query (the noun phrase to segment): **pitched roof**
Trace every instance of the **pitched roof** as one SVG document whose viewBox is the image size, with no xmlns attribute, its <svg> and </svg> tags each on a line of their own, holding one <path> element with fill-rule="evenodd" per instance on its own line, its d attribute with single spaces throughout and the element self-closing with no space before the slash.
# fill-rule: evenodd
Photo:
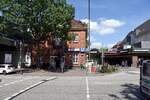
<svg viewBox="0 0 150 100">
<path fill-rule="evenodd" d="M 140 34 L 141 33 L 149 33 L 150 31 L 150 19 L 146 21 L 142 24 L 138 26 L 135 30 L 138 30 Z"/>
<path fill-rule="evenodd" d="M 87 24 L 80 22 L 82 21 L 76 20 L 72 20 L 71 23 L 71 30 L 78 30 L 76 31 L 81 30 L 87 30 Z"/>
<path fill-rule="evenodd" d="M 149 28 L 150 24 L 150 19 L 146 21 L 142 24 L 137 27 L 138 28 Z"/>
<path fill-rule="evenodd" d="M 123 41 L 118 41 L 120 42 L 116 42 L 118 43 L 116 44 L 111 48 L 119 48 L 123 47 Z"/>
</svg>

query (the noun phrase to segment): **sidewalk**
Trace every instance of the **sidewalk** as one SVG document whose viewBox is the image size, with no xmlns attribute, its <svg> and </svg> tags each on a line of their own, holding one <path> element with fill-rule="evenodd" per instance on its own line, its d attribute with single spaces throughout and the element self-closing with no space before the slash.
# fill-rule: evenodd
<svg viewBox="0 0 150 100">
<path fill-rule="evenodd" d="M 124 68 L 120 67 L 120 70 L 118 72 L 110 73 L 100 73 L 98 72 L 94 73 L 86 72 L 86 70 L 82 70 L 79 68 L 69 69 L 63 73 L 61 72 L 53 72 L 45 70 L 37 70 L 29 72 L 22 73 L 24 74 L 22 75 L 29 76 L 87 76 L 85 75 L 92 76 L 102 76 L 110 74 L 112 74 L 120 72 L 125 72 L 133 74 L 139 74 L 140 72 L 140 68 L 130 67 L 122 67 Z"/>
<path fill-rule="evenodd" d="M 86 71 L 84 70 L 82 70 L 78 68 L 76 69 L 69 69 L 66 71 L 62 73 L 63 72 L 52 72 L 44 70 L 37 70 L 33 72 L 27 73 L 23 73 L 23 75 L 30 76 L 85 76 L 86 75 Z"/>
<path fill-rule="evenodd" d="M 57 76 L 55 77 L 60 76 L 82 76 L 80 77 L 85 76 L 101 76 L 113 74 L 121 72 L 121 71 L 110 73 L 104 73 L 97 72 L 95 73 L 85 71 L 87 70 L 82 70 L 79 68 L 75 68 L 77 69 L 70 69 L 63 73 L 59 72 L 51 72 L 43 70 L 38 70 L 31 72 L 27 73 L 23 73 L 23 75 L 28 76 Z"/>
<path fill-rule="evenodd" d="M 121 69 L 121 70 L 132 74 L 140 74 L 140 68 L 134 67 L 124 67 L 122 68 Z"/>
</svg>

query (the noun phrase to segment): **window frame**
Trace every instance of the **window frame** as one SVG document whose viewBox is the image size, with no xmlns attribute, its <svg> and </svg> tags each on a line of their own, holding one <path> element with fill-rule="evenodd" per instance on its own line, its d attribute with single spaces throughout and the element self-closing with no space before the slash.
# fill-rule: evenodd
<svg viewBox="0 0 150 100">
<path fill-rule="evenodd" d="M 74 42 L 79 42 L 80 40 L 80 38 L 79 34 L 77 34 L 73 33 L 74 37 L 73 43 Z"/>
<path fill-rule="evenodd" d="M 78 64 L 79 63 L 78 60 L 79 54 L 77 53 L 73 53 L 72 56 L 72 63 L 74 64 Z"/>
</svg>

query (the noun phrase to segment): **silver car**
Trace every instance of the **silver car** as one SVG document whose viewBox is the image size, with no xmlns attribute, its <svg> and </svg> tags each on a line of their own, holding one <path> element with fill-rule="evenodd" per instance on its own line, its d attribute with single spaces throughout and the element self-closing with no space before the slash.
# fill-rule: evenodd
<svg viewBox="0 0 150 100">
<path fill-rule="evenodd" d="M 143 94 L 145 98 L 148 98 L 145 100 L 150 100 L 150 60 L 144 60 L 143 63 L 142 67 L 140 69 L 140 90 L 142 94 Z"/>
</svg>

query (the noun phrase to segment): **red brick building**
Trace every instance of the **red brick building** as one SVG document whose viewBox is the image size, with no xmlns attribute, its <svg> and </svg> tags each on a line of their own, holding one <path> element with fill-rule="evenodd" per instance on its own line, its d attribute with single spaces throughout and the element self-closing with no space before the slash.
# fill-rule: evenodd
<svg viewBox="0 0 150 100">
<path fill-rule="evenodd" d="M 69 33 L 67 34 L 73 34 L 75 37 L 76 38 L 72 41 L 68 41 L 67 44 L 67 49 L 68 49 L 65 56 L 66 58 L 66 65 L 74 67 L 79 67 L 81 63 L 82 64 L 85 64 L 86 58 L 86 54 L 87 38 L 87 25 L 81 22 L 82 21 L 73 20 L 72 23 L 72 27 Z"/>
<path fill-rule="evenodd" d="M 69 32 L 66 34 L 73 34 L 75 37 L 76 38 L 72 41 L 68 41 L 66 44 L 66 48 L 65 46 L 63 46 L 65 43 L 60 46 L 55 46 L 54 44 L 56 43 L 52 40 L 55 40 L 51 37 L 44 41 L 42 42 L 41 42 L 39 47 L 40 47 L 42 53 L 40 55 L 40 61 L 44 64 L 49 65 L 50 63 L 51 58 L 53 59 L 58 58 L 58 59 L 63 56 L 65 59 L 65 65 L 74 67 L 80 66 L 80 64 L 84 64 L 86 59 L 86 53 L 87 37 L 87 25 L 81 22 L 82 21 L 72 20 L 71 24 L 71 28 Z M 38 57 L 37 58 L 37 54 L 36 50 L 38 47 L 33 45 L 32 48 L 32 53 L 31 51 L 32 57 L 32 65 L 35 65 Z"/>
</svg>

